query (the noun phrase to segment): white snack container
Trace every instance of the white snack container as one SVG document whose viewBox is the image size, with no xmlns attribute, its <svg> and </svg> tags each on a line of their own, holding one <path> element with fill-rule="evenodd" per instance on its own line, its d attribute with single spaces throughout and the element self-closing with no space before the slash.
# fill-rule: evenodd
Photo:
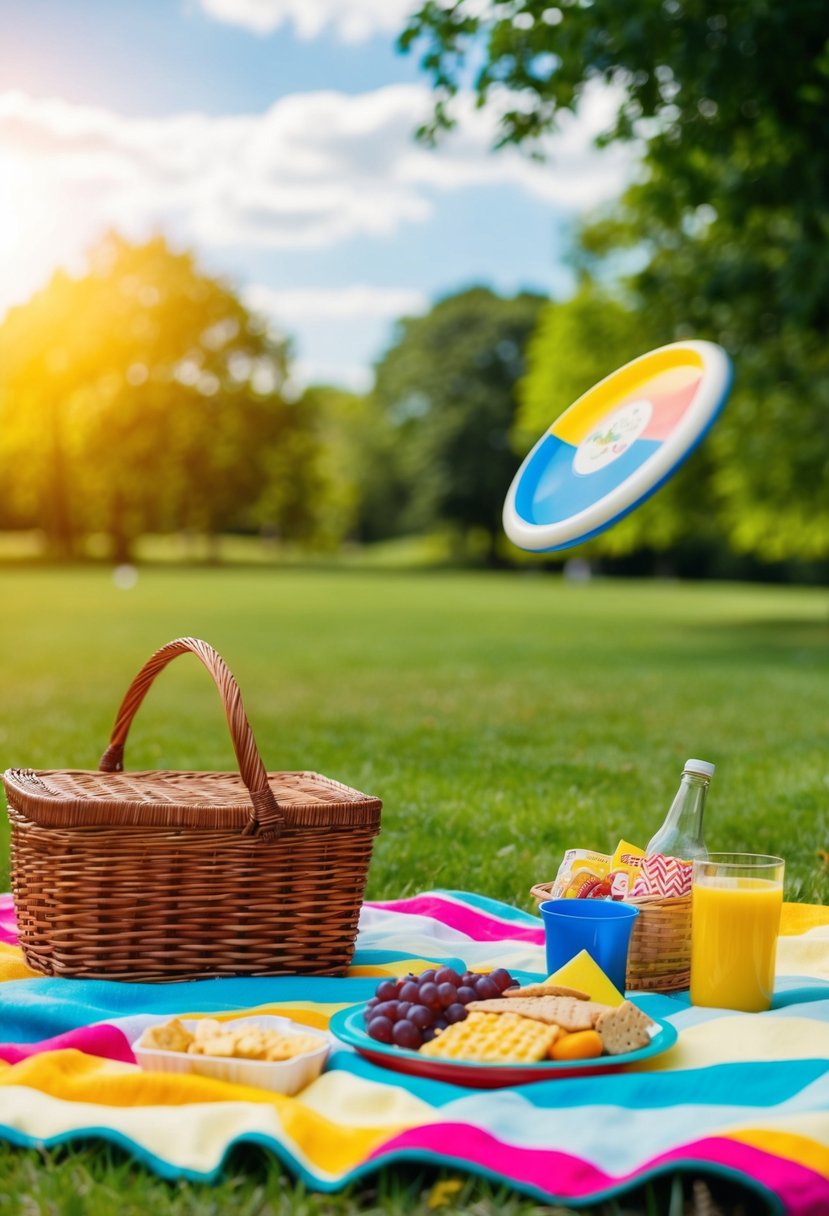
<svg viewBox="0 0 829 1216">
<path fill-rule="evenodd" d="M 150 1027 L 146 1028 L 131 1047 L 142 1070 L 205 1076 L 238 1084 L 255 1086 L 288 1095 L 295 1094 L 313 1081 L 322 1071 L 331 1047 L 331 1038 L 327 1033 L 295 1022 L 287 1018 L 273 1015 L 261 1015 L 222 1020 L 222 1025 L 237 1028 L 246 1026 L 274 1030 L 286 1035 L 295 1034 L 309 1035 L 320 1041 L 318 1047 L 283 1061 L 265 1061 L 192 1054 L 142 1046 L 142 1040 Z M 180 1019 L 182 1025 L 192 1034 L 200 1019 Z M 172 1021 L 175 1015 L 171 1015 L 157 1024 Z"/>
</svg>

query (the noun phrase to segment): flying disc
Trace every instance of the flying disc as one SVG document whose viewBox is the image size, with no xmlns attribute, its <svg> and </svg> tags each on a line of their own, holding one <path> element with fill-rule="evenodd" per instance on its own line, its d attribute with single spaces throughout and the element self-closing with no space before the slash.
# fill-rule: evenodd
<svg viewBox="0 0 829 1216">
<path fill-rule="evenodd" d="M 667 345 L 640 356 L 597 383 L 560 415 L 529 453 L 512 482 L 503 509 L 503 526 L 510 540 L 523 549 L 539 552 L 568 548 L 601 533 L 641 503 L 670 478 L 705 436 L 724 406 L 732 382 L 731 362 L 723 349 L 711 342 L 694 340 Z"/>
</svg>

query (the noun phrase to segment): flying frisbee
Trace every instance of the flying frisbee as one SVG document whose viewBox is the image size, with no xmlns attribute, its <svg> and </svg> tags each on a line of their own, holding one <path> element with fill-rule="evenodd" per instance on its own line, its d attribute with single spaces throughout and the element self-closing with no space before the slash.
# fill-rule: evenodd
<svg viewBox="0 0 829 1216">
<path fill-rule="evenodd" d="M 667 345 L 640 356 L 597 383 L 559 416 L 524 460 L 510 487 L 503 509 L 503 525 L 510 540 L 521 548 L 539 553 L 568 548 L 601 533 L 651 495 L 675 472 L 705 436 L 725 404 L 732 381 L 731 363 L 723 348 L 706 341 L 686 341 Z"/>
</svg>

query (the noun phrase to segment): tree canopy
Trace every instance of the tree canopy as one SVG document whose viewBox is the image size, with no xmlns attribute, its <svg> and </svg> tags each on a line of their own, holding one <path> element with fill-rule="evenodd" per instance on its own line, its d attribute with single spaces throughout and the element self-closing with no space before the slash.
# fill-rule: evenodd
<svg viewBox="0 0 829 1216">
<path fill-rule="evenodd" d="M 45 288 L 7 315 L 0 328 L 0 454 L 6 522 L 41 527 L 55 553 L 71 557 L 89 532 L 106 533 L 114 559 L 126 560 L 136 537 L 146 531 L 193 530 L 210 535 L 231 528 L 260 526 L 305 539 L 314 531 L 316 502 L 310 488 L 319 482 L 312 415 L 287 403 L 281 392 L 289 368 L 286 342 L 270 333 L 265 323 L 247 310 L 229 286 L 199 271 L 191 254 L 173 252 L 161 237 L 137 246 L 111 234 L 92 251 L 87 272 L 75 278 L 59 271 Z"/>
<path fill-rule="evenodd" d="M 563 110 L 576 111 L 587 87 L 608 87 L 617 99 L 615 118 L 601 140 L 639 140 L 643 148 L 643 174 L 604 217 L 591 219 L 582 233 L 582 265 L 598 282 L 608 279 L 608 256 L 633 248 L 643 269 L 625 277 L 625 300 L 643 323 L 643 334 L 661 333 L 665 341 L 692 335 L 717 340 L 734 356 L 738 375 L 732 401 L 709 440 L 712 451 L 711 485 L 720 506 L 722 525 L 734 548 L 773 558 L 789 555 L 813 558 L 829 554 L 829 356 L 825 340 L 829 311 L 829 48 L 825 0 L 734 0 L 714 6 L 706 0 L 584 0 L 438 3 L 430 0 L 412 17 L 399 42 L 404 49 L 420 48 L 422 66 L 435 85 L 435 109 L 421 136 L 433 140 L 455 121 L 453 99 L 470 79 L 480 104 L 498 109 L 499 144 L 513 143 L 535 152 Z"/>
<path fill-rule="evenodd" d="M 479 528 L 493 541 L 500 530 L 502 505 L 517 463 L 509 443 L 516 410 L 516 386 L 525 370 L 524 350 L 545 300 L 528 292 L 506 299 L 483 287 L 474 287 L 438 301 L 426 316 L 401 320 L 392 346 L 377 366 L 374 396 L 387 428 L 391 427 L 396 441 L 390 454 L 398 483 L 404 488 L 396 516 L 401 527 L 416 530 L 440 524 L 453 525 L 460 535 Z"/>
</svg>

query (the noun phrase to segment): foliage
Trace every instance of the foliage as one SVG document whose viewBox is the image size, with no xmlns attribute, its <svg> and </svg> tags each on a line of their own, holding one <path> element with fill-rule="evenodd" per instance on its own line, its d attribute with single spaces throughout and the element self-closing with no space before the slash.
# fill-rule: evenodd
<svg viewBox="0 0 829 1216">
<path fill-rule="evenodd" d="M 259 524 L 300 536 L 313 529 L 311 496 L 303 492 L 315 444 L 307 416 L 285 402 L 280 391 L 287 374 L 288 350 L 242 304 L 229 287 L 199 271 L 189 253 L 173 253 L 160 237 L 138 246 L 111 234 L 92 251 L 87 272 L 77 279 L 59 271 L 45 288 L 8 315 L 0 328 L 0 462 L 13 522 L 42 527 L 54 552 L 71 557 L 89 532 L 107 532 L 114 558 L 125 561 L 141 532 L 188 528 L 213 535 L 222 529 Z"/>
<path fill-rule="evenodd" d="M 432 139 L 454 122 L 452 100 L 472 69 L 478 102 L 498 109 L 500 141 L 538 151 L 561 111 L 577 109 L 587 87 L 610 86 L 619 103 L 602 141 L 639 139 L 644 149 L 643 173 L 608 219 L 584 233 L 584 250 L 600 260 L 626 247 L 636 250 L 645 268 L 628 277 L 629 302 L 642 319 L 656 317 L 672 339 L 692 334 L 720 341 L 735 357 L 738 374 L 733 403 L 712 437 L 715 465 L 713 484 L 733 547 L 775 559 L 789 553 L 812 559 L 829 553 L 829 362 L 825 340 L 829 311 L 829 151 L 825 136 L 829 112 L 829 47 L 824 0 L 738 0 L 715 7 L 703 0 L 565 0 L 553 7 L 544 0 L 515 0 L 509 4 L 462 1 L 446 5 L 429 0 L 411 19 L 399 42 L 404 49 L 425 45 L 421 62 L 437 90 L 434 115 L 421 134 Z"/>
<path fill-rule="evenodd" d="M 404 528 L 428 528 L 440 523 L 455 525 L 462 533 L 481 528 L 493 541 L 500 529 L 502 503 L 516 466 L 508 438 L 516 408 L 516 385 L 525 370 L 524 349 L 544 299 L 526 292 L 508 300 L 483 287 L 475 287 L 440 300 L 426 316 L 401 320 L 394 344 L 378 364 L 374 395 L 386 422 L 394 428 L 397 470 L 408 491 L 397 516 Z"/>
</svg>

